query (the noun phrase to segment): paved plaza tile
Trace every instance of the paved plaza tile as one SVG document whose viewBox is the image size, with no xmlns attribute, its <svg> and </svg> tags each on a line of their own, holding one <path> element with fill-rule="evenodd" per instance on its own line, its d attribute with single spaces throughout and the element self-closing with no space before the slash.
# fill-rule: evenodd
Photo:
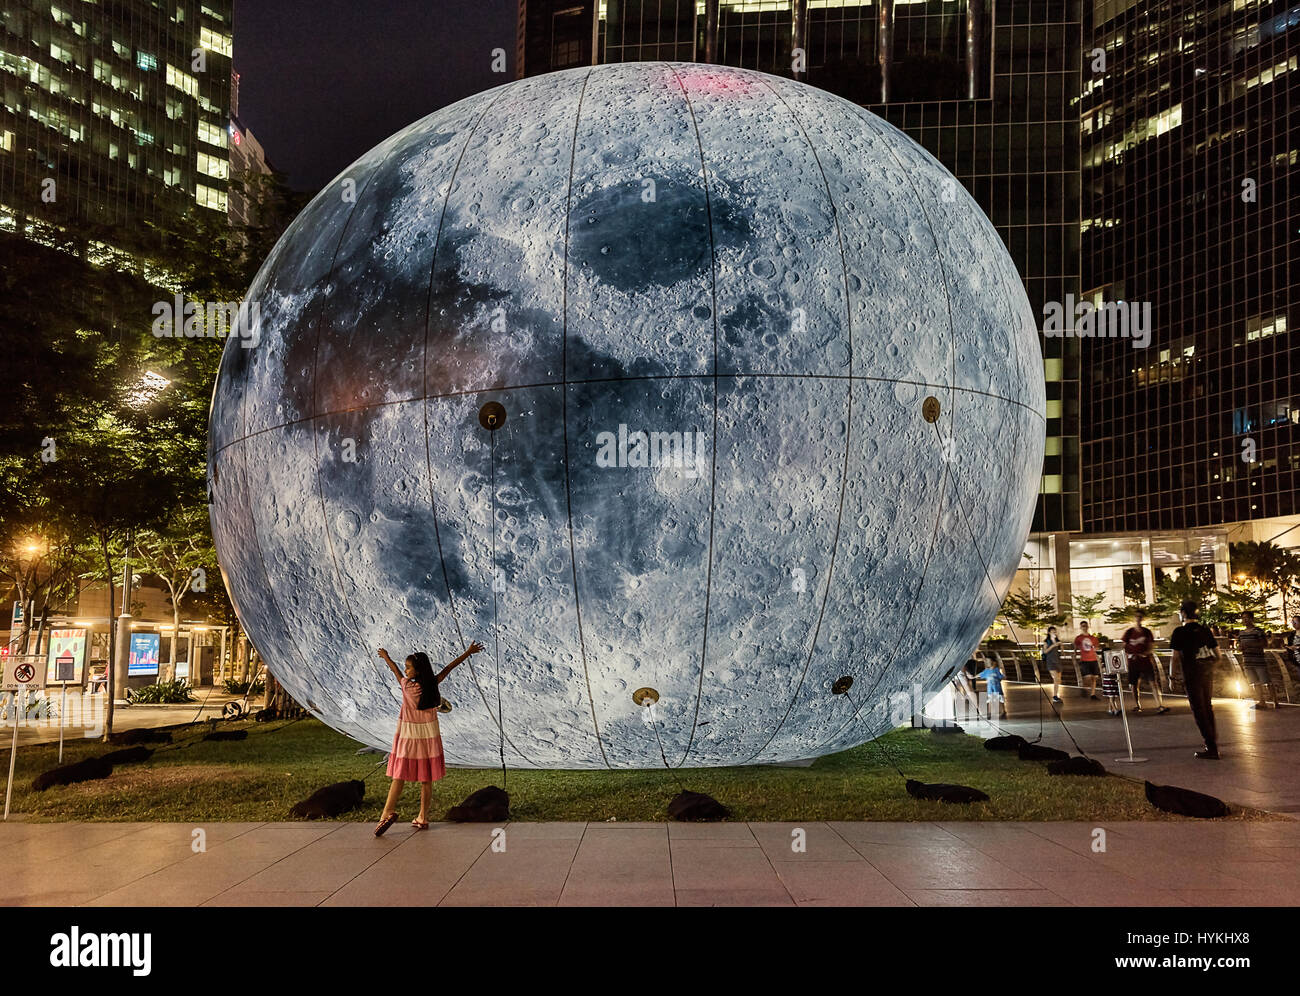
<svg viewBox="0 0 1300 996">
<path fill-rule="evenodd" d="M 1300 905 L 1300 876 L 1292 859 L 1300 840 L 1300 822 L 1286 819 L 1267 823 L 1117 823 L 1106 827 L 1106 851 L 1093 850 L 1095 826 L 1085 823 L 803 823 L 639 824 L 616 827 L 603 823 L 434 824 L 427 833 L 400 824 L 377 840 L 366 823 L 207 825 L 206 850 L 193 851 L 193 826 L 180 824 L 0 824 L 0 847 L 16 858 L 0 888 L 2 905 L 177 906 L 827 906 L 1087 906 Z"/>
</svg>

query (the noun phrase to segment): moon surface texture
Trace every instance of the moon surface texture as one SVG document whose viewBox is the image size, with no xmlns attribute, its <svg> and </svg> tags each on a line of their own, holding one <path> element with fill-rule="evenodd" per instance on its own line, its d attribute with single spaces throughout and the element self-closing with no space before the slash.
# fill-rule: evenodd
<svg viewBox="0 0 1300 996">
<path fill-rule="evenodd" d="M 209 462 L 213 529 L 226 581 L 241 621 L 277 679 L 317 717 L 366 744 L 389 747 L 400 695 L 375 648 L 447 662 L 475 639 L 487 647 L 444 680 L 443 738 L 449 764 L 551 768 L 721 766 L 817 757 L 872 739 L 896 724 L 900 696 L 931 695 L 976 646 L 1011 582 L 1030 526 L 1044 450 L 1045 394 L 1035 317 L 1001 238 L 963 187 L 910 138 L 862 108 L 804 84 L 753 72 L 700 64 L 634 63 L 596 66 L 512 82 L 434 112 L 371 150 L 325 188 L 290 225 L 253 282 L 241 326 L 226 344 L 213 402 Z M 485 429 L 479 411 L 493 401 L 505 409 L 504 423 Z M 647 687 L 659 696 L 652 707 L 633 701 Z"/>
</svg>

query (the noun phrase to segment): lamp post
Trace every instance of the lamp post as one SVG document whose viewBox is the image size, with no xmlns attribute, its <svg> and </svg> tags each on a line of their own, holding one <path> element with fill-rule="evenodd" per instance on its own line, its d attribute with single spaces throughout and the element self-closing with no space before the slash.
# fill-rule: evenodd
<svg viewBox="0 0 1300 996">
<path fill-rule="evenodd" d="M 132 583 L 129 554 L 130 548 L 130 535 L 123 554 L 123 584 L 121 613 L 118 618 L 115 639 L 113 686 L 113 705 L 126 705 L 127 680 L 129 672 L 129 660 L 132 617 L 130 613 L 130 606 Z"/>
</svg>

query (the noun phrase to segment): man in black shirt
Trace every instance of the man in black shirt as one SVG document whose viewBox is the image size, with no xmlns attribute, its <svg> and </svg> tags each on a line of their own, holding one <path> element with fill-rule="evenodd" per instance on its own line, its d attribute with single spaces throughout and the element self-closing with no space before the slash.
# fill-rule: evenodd
<svg viewBox="0 0 1300 996">
<path fill-rule="evenodd" d="M 1194 719 L 1205 741 L 1204 749 L 1194 754 L 1198 759 L 1220 759 L 1212 704 L 1213 684 L 1213 669 L 1217 656 L 1217 641 L 1211 632 L 1197 620 L 1198 607 L 1195 601 L 1189 599 L 1182 602 L 1180 615 L 1183 623 L 1173 631 L 1170 641 L 1174 665 L 1180 667 Z"/>
</svg>

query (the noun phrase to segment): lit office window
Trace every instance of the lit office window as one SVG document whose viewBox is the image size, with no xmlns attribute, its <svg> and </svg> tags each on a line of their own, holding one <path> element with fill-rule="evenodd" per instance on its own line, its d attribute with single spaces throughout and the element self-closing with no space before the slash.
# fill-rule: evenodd
<svg viewBox="0 0 1300 996">
<path fill-rule="evenodd" d="M 1286 314 L 1277 314 L 1266 316 L 1255 316 L 1246 320 L 1246 342 L 1253 342 L 1287 332 Z"/>
<path fill-rule="evenodd" d="M 199 88 L 197 79 L 167 63 L 166 70 L 166 82 L 192 97 L 197 97 Z"/>
<path fill-rule="evenodd" d="M 223 191 L 212 188 L 202 184 L 196 184 L 195 200 L 200 206 L 225 213 L 227 210 L 227 194 Z"/>
<path fill-rule="evenodd" d="M 200 28 L 200 45 L 211 52 L 228 57 L 232 57 L 233 43 L 230 35 L 215 31 L 205 26 Z"/>
<path fill-rule="evenodd" d="M 156 57 L 150 53 L 142 51 L 137 51 L 136 58 L 136 64 L 141 70 L 148 71 L 156 70 L 158 65 Z"/>
<path fill-rule="evenodd" d="M 1300 67 L 1300 61 L 1295 55 L 1290 58 L 1267 68 L 1260 72 L 1251 76 L 1234 80 L 1231 85 L 1230 99 L 1238 97 L 1259 86 L 1267 85 L 1279 77 Z"/>
<path fill-rule="evenodd" d="M 200 120 L 198 124 L 198 139 L 209 144 L 223 148 L 228 148 L 229 135 L 226 129 L 205 120 Z"/>
<path fill-rule="evenodd" d="M 197 166 L 200 172 L 219 179 L 229 179 L 229 162 L 224 158 L 210 155 L 204 152 L 199 152 L 197 158 Z"/>
</svg>

